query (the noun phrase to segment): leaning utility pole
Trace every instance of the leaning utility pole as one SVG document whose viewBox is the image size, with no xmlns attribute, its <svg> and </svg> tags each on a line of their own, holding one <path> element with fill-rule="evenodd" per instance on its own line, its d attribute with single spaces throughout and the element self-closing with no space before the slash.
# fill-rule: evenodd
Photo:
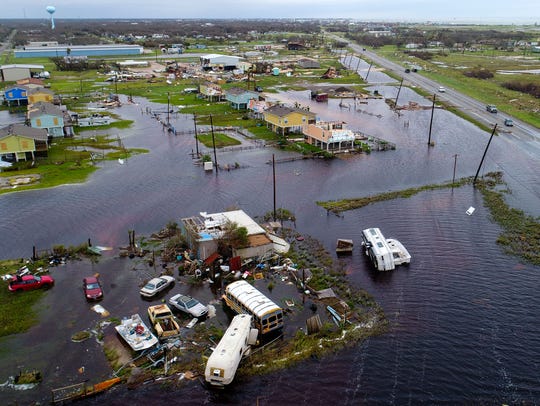
<svg viewBox="0 0 540 406">
<path fill-rule="evenodd" d="M 434 112 L 435 102 L 436 96 L 434 93 L 433 97 L 433 101 L 431 115 L 429 130 L 428 142 L 428 146 L 431 146 L 431 137 L 432 127 Z"/>
<path fill-rule="evenodd" d="M 276 219 L 276 185 L 275 180 L 276 182 L 275 173 L 275 158 L 273 153 L 272 155 L 272 159 L 273 177 L 273 220 L 275 223 Z"/>
<path fill-rule="evenodd" d="M 210 116 L 211 130 L 213 146 L 214 156 L 214 160 L 216 168 L 216 175 L 218 172 L 218 165 L 216 151 L 215 141 L 213 123 L 213 119 L 211 114 Z"/>
<path fill-rule="evenodd" d="M 399 96 L 402 86 L 403 82 L 403 78 L 402 77 L 400 84 L 400 86 L 399 86 L 396 98 L 395 103 L 394 109 L 396 109 L 398 104 L 397 105 Z"/>
<path fill-rule="evenodd" d="M 489 140 L 483 155 L 477 171 L 473 181 L 473 185 L 475 185 L 479 173 L 488 149 L 492 139 L 495 133 L 497 126 L 497 124 L 495 124 Z"/>
<path fill-rule="evenodd" d="M 193 115 L 194 125 L 195 134 L 196 148 L 196 155 L 198 159 L 199 157 L 199 149 L 198 142 L 197 127 L 196 120 L 197 120 L 195 112 Z"/>
</svg>

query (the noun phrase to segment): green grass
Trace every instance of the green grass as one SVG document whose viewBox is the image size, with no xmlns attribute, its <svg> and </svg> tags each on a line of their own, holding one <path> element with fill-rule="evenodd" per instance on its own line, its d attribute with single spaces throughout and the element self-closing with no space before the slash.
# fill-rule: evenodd
<svg viewBox="0 0 540 406">
<path fill-rule="evenodd" d="M 208 134 L 201 134 L 197 136 L 198 140 L 207 147 L 212 148 L 215 142 L 215 148 L 222 148 L 228 146 L 240 145 L 242 142 L 223 133 L 214 133 L 214 135 L 206 133 Z"/>
<path fill-rule="evenodd" d="M 91 159 L 92 154 L 88 149 L 103 151 L 99 153 L 93 152 L 100 159 L 110 159 L 126 158 L 135 154 L 149 152 L 143 149 L 125 149 L 120 145 L 115 145 L 117 139 L 103 136 L 84 138 L 61 138 L 54 141 L 48 153 L 48 157 L 37 160 L 37 165 L 30 167 L 28 163 L 21 163 L 21 169 L 1 172 L 0 177 L 40 175 L 41 179 L 36 183 L 25 185 L 20 185 L 16 188 L 0 189 L 0 194 L 8 193 L 21 190 L 39 189 L 52 187 L 67 184 L 82 183 L 99 167 L 94 164 Z"/>
<path fill-rule="evenodd" d="M 38 321 L 38 316 L 36 311 L 34 310 L 35 306 L 47 291 L 43 289 L 39 289 L 25 292 L 10 292 L 7 286 L 7 282 L 0 281 L 0 337 L 25 332 Z M 6 260 L 0 262 L 0 274 L 12 274 L 24 264 L 19 260 Z"/>
<path fill-rule="evenodd" d="M 402 51 L 393 46 L 387 46 L 374 50 L 380 55 L 392 61 L 401 63 L 405 67 L 408 62 L 423 67 L 418 73 L 436 81 L 446 87 L 457 91 L 488 104 L 495 104 L 501 112 L 509 114 L 536 127 L 540 128 L 540 102 L 532 96 L 502 87 L 503 82 L 514 81 L 530 82 L 540 86 L 540 76 L 523 74 L 508 75 L 497 73 L 498 70 L 511 70 L 540 69 L 540 58 L 526 57 L 517 52 L 496 51 L 486 50 L 479 52 L 450 52 L 449 50 L 433 52 L 433 60 L 427 61 L 407 55 Z M 485 68 L 495 74 L 492 79 L 483 79 L 470 78 L 463 75 L 463 71 L 477 67 Z M 459 116 L 466 117 L 465 113 Z M 468 120 L 474 122 L 473 118 Z"/>
</svg>

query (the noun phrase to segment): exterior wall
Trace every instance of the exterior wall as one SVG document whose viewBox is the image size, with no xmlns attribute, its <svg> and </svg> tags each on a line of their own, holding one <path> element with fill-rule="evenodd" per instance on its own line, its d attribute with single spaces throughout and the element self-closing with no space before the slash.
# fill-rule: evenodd
<svg viewBox="0 0 540 406">
<path fill-rule="evenodd" d="M 28 47 L 24 50 L 14 50 L 15 58 L 47 57 L 68 56 L 67 48 L 70 48 L 70 56 L 98 56 L 121 55 L 139 55 L 143 53 L 143 48 L 139 46 L 131 48 L 124 47 L 112 48 L 94 48 L 72 47 L 51 47 L 47 49 L 49 47 L 43 47 L 39 49 L 33 49 Z"/>
<path fill-rule="evenodd" d="M 36 148 L 34 139 L 27 137 L 12 135 L 0 139 L 0 155 L 15 153 L 16 155 L 24 157 L 25 152 L 34 152 Z"/>
<path fill-rule="evenodd" d="M 17 88 L 12 88 L 8 90 L 4 93 L 5 98 L 7 101 L 28 100 L 27 89 L 23 88 Z"/>
<path fill-rule="evenodd" d="M 28 68 L 5 68 L 2 70 L 2 74 L 4 81 L 15 81 L 23 79 L 28 78 L 31 76 L 30 69 Z"/>
<path fill-rule="evenodd" d="M 45 102 L 52 103 L 54 98 L 55 97 L 51 94 L 43 92 L 43 93 L 39 92 L 35 92 L 28 95 L 28 103 L 30 104 L 34 104 L 38 102 Z"/>
<path fill-rule="evenodd" d="M 264 245 L 239 249 L 233 249 L 233 256 L 239 256 L 245 259 L 246 258 L 260 257 L 263 256 L 274 248 L 272 243 Z"/>
<path fill-rule="evenodd" d="M 44 114 L 38 117 L 35 117 L 30 120 L 31 127 L 36 128 L 46 128 L 50 136 L 56 137 L 64 135 L 63 131 L 64 123 L 63 117 L 61 117 Z"/>
<path fill-rule="evenodd" d="M 287 132 L 284 130 L 296 130 L 300 131 L 302 127 L 308 124 L 309 122 L 315 119 L 307 115 L 302 114 L 298 112 L 293 112 L 288 114 L 284 116 L 278 116 L 268 112 L 264 112 L 264 118 L 267 123 L 271 124 L 273 131 L 278 132 L 277 130 L 282 130 L 280 131 Z"/>
</svg>

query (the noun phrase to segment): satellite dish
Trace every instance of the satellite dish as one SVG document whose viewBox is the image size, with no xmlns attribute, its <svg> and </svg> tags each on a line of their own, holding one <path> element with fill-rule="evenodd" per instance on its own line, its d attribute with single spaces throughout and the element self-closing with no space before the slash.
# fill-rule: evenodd
<svg viewBox="0 0 540 406">
<path fill-rule="evenodd" d="M 51 16 L 51 28 L 54 29 L 55 27 L 53 16 L 56 10 L 55 6 L 48 6 L 47 5 L 46 10 Z"/>
</svg>

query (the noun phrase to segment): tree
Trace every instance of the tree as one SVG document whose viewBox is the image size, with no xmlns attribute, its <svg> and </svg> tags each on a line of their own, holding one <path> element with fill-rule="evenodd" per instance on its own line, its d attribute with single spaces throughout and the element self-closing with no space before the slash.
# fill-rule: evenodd
<svg viewBox="0 0 540 406">
<path fill-rule="evenodd" d="M 227 221 L 224 225 L 222 229 L 223 233 L 221 237 L 218 241 L 218 251 L 224 256 L 231 256 L 233 249 L 243 248 L 249 246 L 248 231 L 246 227 L 239 227 L 237 223 L 229 221 Z"/>
</svg>

